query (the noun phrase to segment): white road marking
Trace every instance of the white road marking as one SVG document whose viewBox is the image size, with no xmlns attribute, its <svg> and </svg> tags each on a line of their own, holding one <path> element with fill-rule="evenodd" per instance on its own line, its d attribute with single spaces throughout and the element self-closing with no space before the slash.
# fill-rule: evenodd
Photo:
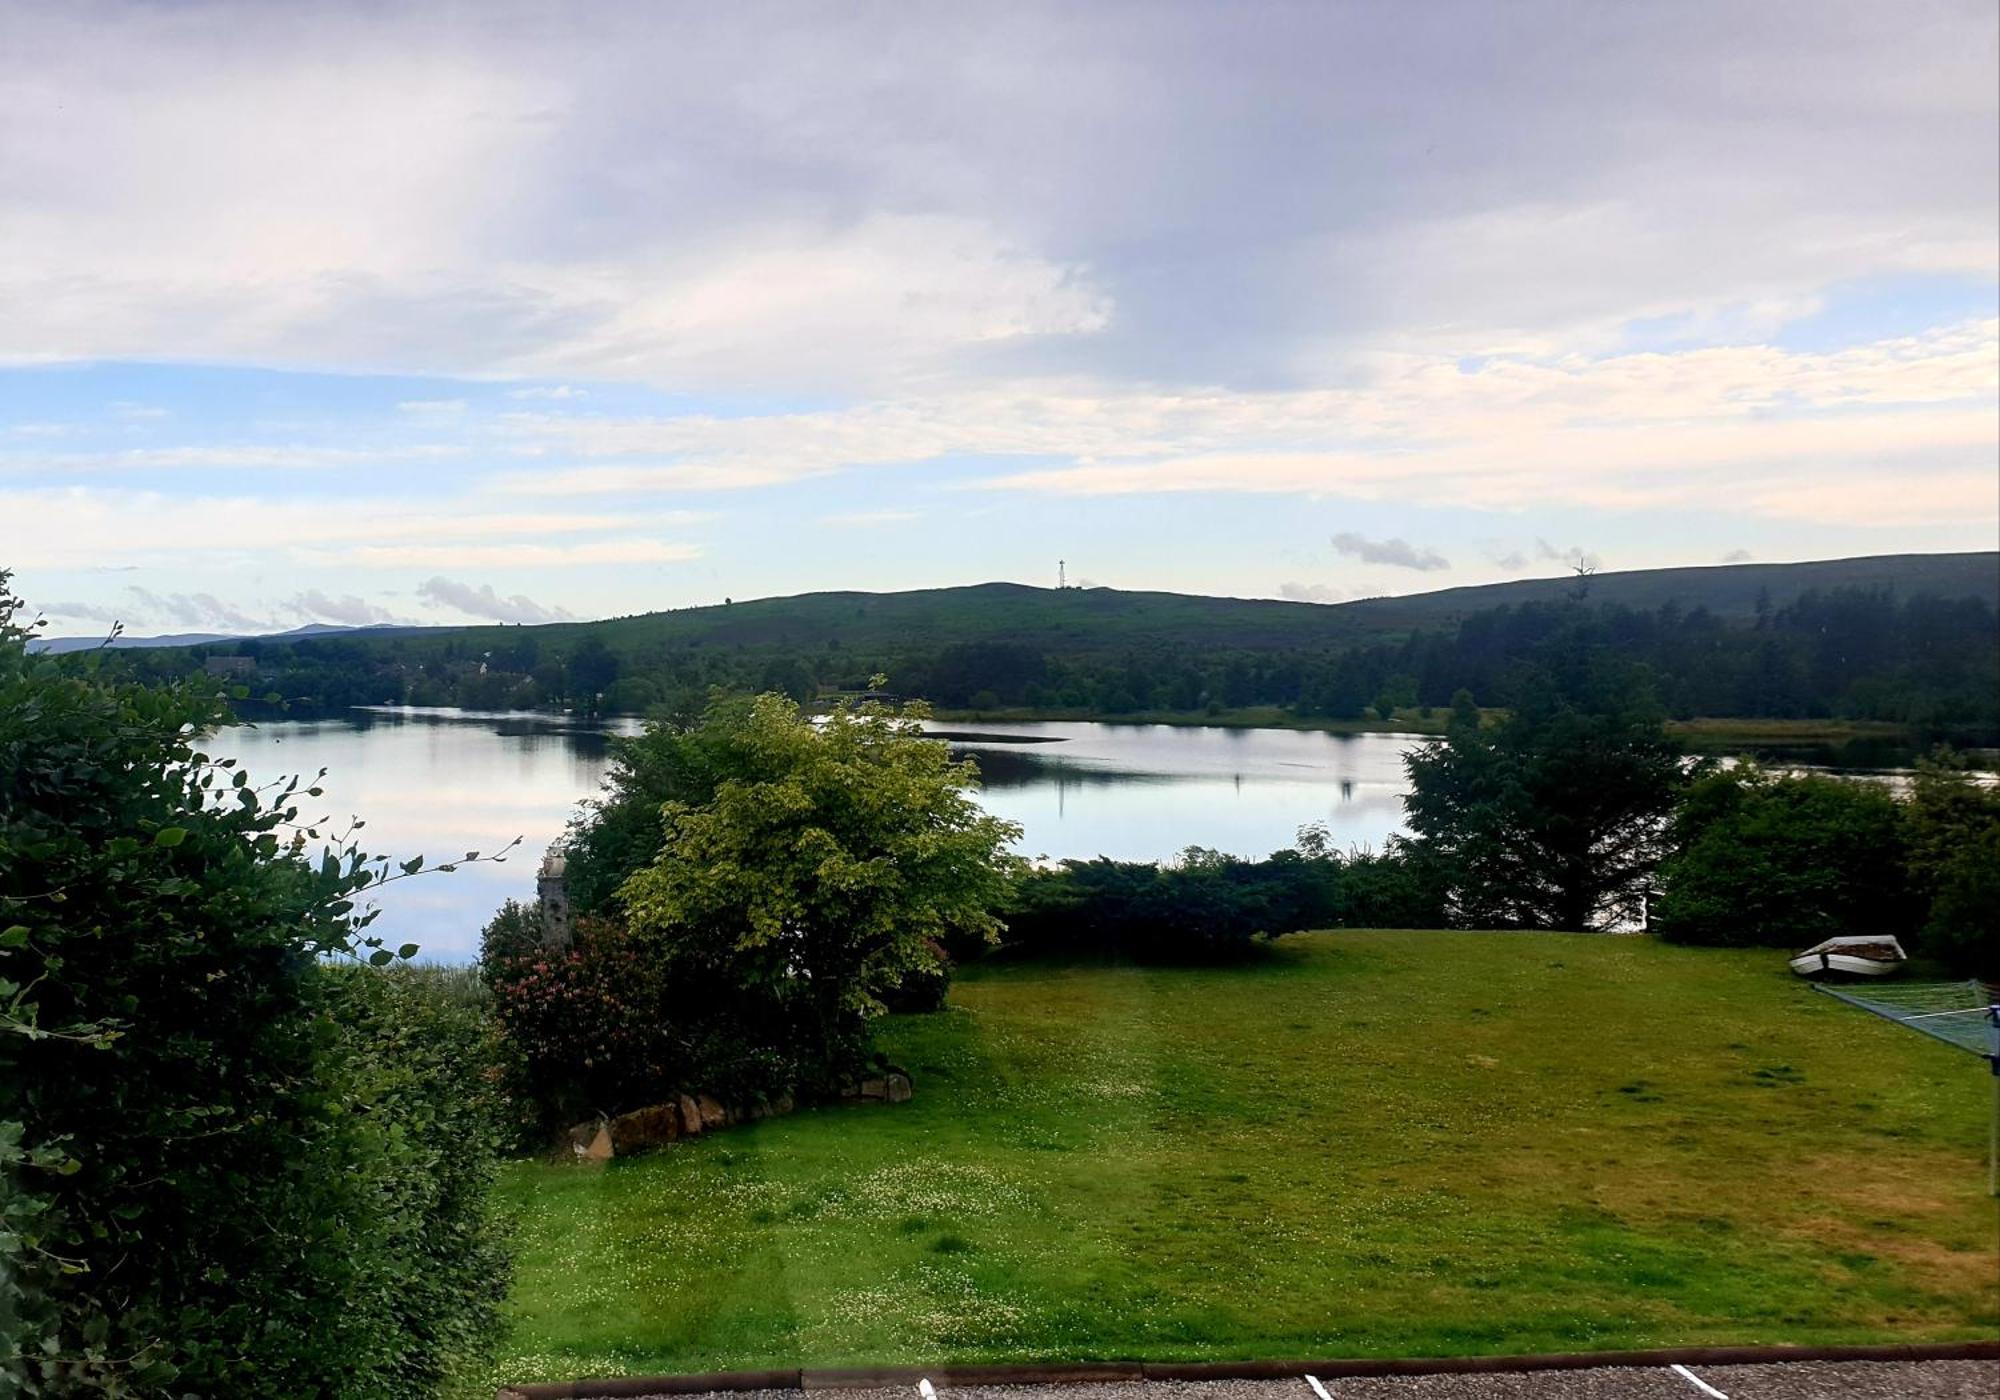
<svg viewBox="0 0 2000 1400">
<path fill-rule="evenodd" d="M 937 1392 L 928 1378 L 920 1378 L 918 1388 L 923 1400 L 937 1400 Z"/>
<path fill-rule="evenodd" d="M 1319 1400 L 1332 1400 L 1331 1396 L 1320 1380 L 1315 1376 L 1309 1374 L 1304 1377 Z"/>
<path fill-rule="evenodd" d="M 1670 1369 L 1679 1375 L 1706 1395 L 1716 1400 L 1729 1400 L 1727 1395 L 1704 1381 L 1683 1365 L 1673 1364 Z"/>
</svg>

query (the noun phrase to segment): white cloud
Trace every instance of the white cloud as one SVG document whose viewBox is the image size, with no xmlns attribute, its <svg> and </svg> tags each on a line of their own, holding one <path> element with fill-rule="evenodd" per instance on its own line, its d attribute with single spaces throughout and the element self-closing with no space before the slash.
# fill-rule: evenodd
<svg viewBox="0 0 2000 1400">
<path fill-rule="evenodd" d="M 248 472 L 326 470 L 363 467 L 404 462 L 431 462 L 464 456 L 468 448 L 456 443 L 402 443 L 380 449 L 368 449 L 292 443 L 252 444 L 193 444 L 146 448 L 64 453 L 0 453 L 0 470 L 43 476 L 222 469 Z"/>
<path fill-rule="evenodd" d="M 134 599 L 142 615 L 163 618 L 182 627 L 210 631 L 253 633 L 268 629 L 268 620 L 255 618 L 206 591 L 159 593 L 137 586 L 128 586 L 126 592 Z"/>
<path fill-rule="evenodd" d="M 122 616 L 117 609 L 83 602 L 51 602 L 40 605 L 39 610 L 53 618 L 71 618 L 107 624 L 117 623 Z"/>
<path fill-rule="evenodd" d="M 279 500 L 240 495 L 191 497 L 97 486 L 0 490 L 0 557 L 15 567 L 83 569 L 109 558 L 160 563 L 197 557 L 206 562 L 265 560 L 409 565 L 436 568 L 515 563 L 546 567 L 571 562 L 670 562 L 695 556 L 695 546 L 633 536 L 635 530 L 675 530 L 708 518 L 705 514 L 678 511 L 508 512 L 477 511 L 463 498 Z"/>
<path fill-rule="evenodd" d="M 0 356 L 28 361 L 133 357 L 492 374 L 641 378 L 666 387 L 928 391 L 944 383 L 1074 369 L 1083 339 L 1094 371 L 1122 385 L 1320 382 L 1329 363 L 1387 346 L 1445 355 L 1613 346 L 1635 318 L 1671 321 L 1685 334 L 1754 335 L 1852 279 L 1917 269 L 1991 276 L 1996 266 L 1993 14 L 1957 0 L 1652 7 L 1444 4 L 1422 25 L 1384 6 L 1269 7 L 1258 22 L 1211 6 L 841 9 L 775 18 L 753 6 L 667 21 L 649 6 L 601 7 L 585 27 L 509 7 L 474 25 L 432 8 L 278 8 L 221 1 L 200 7 L 12 7 L 0 65 L 0 182 L 11 198 L 0 240 Z"/>
<path fill-rule="evenodd" d="M 319 622 L 355 626 L 408 621 L 390 610 L 352 594 L 334 595 L 318 589 L 307 589 L 294 596 L 284 606 L 304 622 Z"/>
<path fill-rule="evenodd" d="M 418 588 L 419 598 L 439 606 L 448 607 L 477 618 L 506 623 L 543 623 L 575 620 L 573 615 L 561 608 L 541 604 L 524 595 L 499 596 L 491 584 L 474 585 L 435 575 Z"/>
<path fill-rule="evenodd" d="M 301 548 L 298 557 L 308 562 L 367 567 L 558 568 L 597 564 L 655 564 L 684 562 L 701 557 L 700 546 L 641 538 L 615 538 L 556 545 L 529 541 L 484 545 L 440 545 L 436 544 L 384 545 L 355 544 L 333 549 Z"/>
<path fill-rule="evenodd" d="M 1288 581 L 1280 585 L 1280 597 L 1286 600 L 1317 603 L 1334 603 L 1345 601 L 1349 595 L 1346 590 L 1328 584 Z"/>
<path fill-rule="evenodd" d="M 453 418 L 464 414 L 470 406 L 465 399 L 446 399 L 442 400 L 412 400 L 399 402 L 396 406 L 399 413 L 428 418 Z"/>
<path fill-rule="evenodd" d="M 1451 562 L 1436 550 L 1412 545 L 1400 538 L 1372 539 L 1353 532 L 1341 532 L 1332 536 L 1331 543 L 1335 553 L 1359 559 L 1365 563 L 1427 572 L 1448 569 Z"/>
<path fill-rule="evenodd" d="M 988 480 L 987 485 L 1077 495 L 1188 491 L 1300 493 L 1461 504 L 1503 510 L 1557 502 L 1623 509 L 1713 497 L 1719 473 L 1800 483 L 1796 500 L 1765 492 L 1765 508 L 1784 518 L 1823 518 L 1805 487 L 1825 474 L 1873 472 L 1955 479 L 1996 452 L 1996 425 L 1989 405 L 2000 391 L 2000 322 L 1982 321 L 1827 353 L 1750 346 L 1547 359 L 1505 356 L 1471 368 L 1418 355 L 1379 355 L 1367 380 L 1351 388 L 1278 392 L 1118 393 L 1096 386 L 1049 385 L 872 403 L 844 409 L 730 419 L 707 415 L 644 419 L 512 414 L 504 429 L 532 453 L 567 456 L 569 463 L 501 474 L 494 486 L 507 494 L 579 496 L 757 488 L 865 465 L 913 465 L 962 454 L 1050 463 Z M 1951 510 L 1991 513 L 1991 492 L 1968 491 Z"/>
<path fill-rule="evenodd" d="M 922 518 L 921 513 L 909 510 L 886 509 L 882 510 L 849 511 L 826 514 L 819 518 L 821 524 L 842 528 L 866 528 L 912 522 Z"/>
</svg>

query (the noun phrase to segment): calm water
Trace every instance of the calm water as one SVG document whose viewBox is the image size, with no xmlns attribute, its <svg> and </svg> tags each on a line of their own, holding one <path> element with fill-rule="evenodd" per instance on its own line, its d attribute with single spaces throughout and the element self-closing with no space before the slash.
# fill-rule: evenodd
<svg viewBox="0 0 2000 1400">
<path fill-rule="evenodd" d="M 1402 755 L 1417 739 L 1395 735 L 1334 736 L 1308 732 L 1054 722 L 1005 725 L 940 724 L 933 727 L 981 764 L 986 807 L 1024 827 L 1019 850 L 1037 856 L 1159 860 L 1194 844 L 1257 857 L 1291 844 L 1300 824 L 1324 821 L 1339 844 L 1378 846 L 1401 826 Z M 271 723 L 223 731 L 208 746 L 212 754 L 240 758 L 256 780 L 326 769 L 325 798 L 309 813 L 365 819 L 364 849 L 402 859 L 420 853 L 431 861 L 524 840 L 506 862 L 410 880 L 382 892 L 376 931 L 423 946 L 425 958 L 462 962 L 475 952 L 479 928 L 504 898 L 532 898 L 535 869 L 580 799 L 596 793 L 607 761 L 609 735 L 637 731 L 636 720 L 594 724 L 559 716 L 435 710 L 370 710 L 336 720 Z"/>
</svg>

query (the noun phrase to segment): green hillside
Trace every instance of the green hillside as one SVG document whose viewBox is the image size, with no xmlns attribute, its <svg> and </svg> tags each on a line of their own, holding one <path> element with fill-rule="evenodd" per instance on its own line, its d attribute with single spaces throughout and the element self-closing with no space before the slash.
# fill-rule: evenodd
<svg viewBox="0 0 2000 1400">
<path fill-rule="evenodd" d="M 1978 598 L 2000 607 L 2000 552 L 1969 552 L 1944 554 L 1903 554 L 1793 563 L 1755 563 L 1602 573 L 1591 577 L 1588 595 L 1593 602 L 1644 609 L 1675 603 L 1684 608 L 1702 607 L 1727 619 L 1742 620 L 1754 617 L 1761 601 L 1778 608 L 1810 590 L 1890 589 L 1902 597 Z M 1364 627 L 1392 629 L 1432 625 L 1499 606 L 1556 600 L 1575 590 L 1576 580 L 1564 577 L 1521 580 L 1335 605 L 1335 611 L 1366 620 Z"/>
<path fill-rule="evenodd" d="M 251 694 L 276 696 L 288 714 L 323 714 L 370 704 L 641 713 L 663 703 L 686 709 L 712 691 L 783 691 L 805 701 L 888 677 L 890 689 L 952 710 L 1057 715 L 1347 724 L 1447 706 L 1461 689 L 1483 704 L 1509 704 L 1513 676 L 1561 629 L 1588 626 L 1600 643 L 1649 668 L 1673 717 L 1865 721 L 1901 727 L 1914 741 L 1991 743 L 2000 733 L 2000 555 L 1958 554 L 1659 570 L 1531 580 L 1334 605 L 1096 589 L 1057 590 L 1004 583 L 893 593 L 819 593 L 568 624 L 358 632 L 88 654 L 77 665 L 118 667 L 150 679 L 198 669 L 217 652 L 250 658 Z"/>
<path fill-rule="evenodd" d="M 591 629 L 613 647 L 692 646 L 768 651 L 817 650 L 830 644 L 874 653 L 914 650 L 967 642 L 1019 642 L 1050 653 L 1080 655 L 1158 645 L 1252 650 L 1334 646 L 1399 637 L 1414 628 L 1439 626 L 1498 606 L 1558 600 L 1575 591 L 1576 580 L 1565 575 L 1334 604 L 1232 598 L 1103 588 L 1065 591 L 1003 582 L 889 593 L 824 592 L 646 614 L 587 624 L 559 624 L 535 629 L 546 638 Z M 1901 596 L 1976 597 L 2000 607 L 2000 553 L 1884 556 L 1787 564 L 1744 564 L 1603 573 L 1589 580 L 1591 602 L 1653 609 L 1670 602 L 1737 620 L 1754 616 L 1760 597 L 1776 608 L 1811 590 L 1892 588 Z M 469 628 L 457 635 L 508 634 L 516 628 Z"/>
</svg>

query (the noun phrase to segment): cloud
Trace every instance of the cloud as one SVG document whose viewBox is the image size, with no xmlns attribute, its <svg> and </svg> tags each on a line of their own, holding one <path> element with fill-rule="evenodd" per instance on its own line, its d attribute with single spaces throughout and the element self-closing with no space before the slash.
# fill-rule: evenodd
<svg viewBox="0 0 2000 1400">
<path fill-rule="evenodd" d="M 232 363 L 639 379 L 682 392 L 753 383 L 778 393 L 828 384 L 902 392 L 980 373 L 1060 377 L 1086 360 L 1107 383 L 1235 386 L 1334 381 L 1322 371 L 1361 348 L 1472 354 L 1618 345 L 1635 319 L 1733 335 L 1772 324 L 1842 282 L 1909 269 L 1991 275 L 1995 265 L 1992 16 L 1977 4 L 1790 6 L 1576 7 L 1558 0 L 1440 3 L 1430 24 L 1375 6 L 1253 7 L 1264 23 L 1212 6 L 827 9 L 788 19 L 779 43 L 758 7 L 665 26 L 646 6 L 615 7 L 568 28 L 529 13 L 469 29 L 426 7 L 306 9 L 223 2 L 201 7 L 17 7 L 0 67 L 0 172 L 11 214 L 0 240 L 0 354 L 24 360 L 187 357 Z"/>
<path fill-rule="evenodd" d="M 1528 566 L 1529 561 L 1526 555 L 1518 550 L 1513 550 L 1504 555 L 1489 556 L 1489 562 L 1502 571 L 1510 573 L 1518 572 Z"/>
<path fill-rule="evenodd" d="M 40 611 L 57 618 L 73 618 L 108 624 L 119 622 L 121 616 L 116 609 L 80 602 L 51 602 L 40 606 Z"/>
<path fill-rule="evenodd" d="M 1730 551 L 1723 555 L 1719 562 L 1726 564 L 1753 562 L 1755 557 L 1748 549 L 1737 548 Z"/>
<path fill-rule="evenodd" d="M 126 589 L 144 613 L 188 628 L 209 631 L 256 633 L 271 630 L 270 620 L 253 617 L 207 592 L 176 592 L 162 594 L 134 585 Z"/>
<path fill-rule="evenodd" d="M 1357 533 L 1343 532 L 1334 535 L 1330 541 L 1336 553 L 1355 558 L 1369 564 L 1406 568 L 1421 571 L 1434 571 L 1450 568 L 1450 561 L 1434 550 L 1414 546 L 1399 538 L 1372 540 Z"/>
<path fill-rule="evenodd" d="M 419 417 L 434 418 L 451 418 L 464 414 L 469 406 L 466 399 L 447 399 L 443 400 L 412 400 L 399 402 L 396 406 L 398 412 Z"/>
<path fill-rule="evenodd" d="M 471 616 L 503 623 L 544 623 L 575 620 L 574 615 L 559 607 L 543 605 L 523 595 L 499 596 L 490 584 L 475 586 L 435 575 L 418 587 L 418 596 L 435 605 L 451 608 Z"/>
<path fill-rule="evenodd" d="M 463 456 L 468 449 L 464 445 L 451 443 L 399 444 L 390 448 L 370 449 L 291 443 L 253 444 L 207 444 L 192 443 L 160 447 L 64 453 L 0 453 L 0 468 L 46 476 L 82 473 L 160 472 L 181 470 L 240 469 L 247 472 L 359 468 L 401 462 L 435 461 Z"/>
<path fill-rule="evenodd" d="M 1597 554 L 1575 544 L 1563 549 L 1538 536 L 1534 542 L 1534 554 L 1538 561 L 1557 563 L 1568 569 L 1583 569 L 1594 571 L 1602 568 L 1602 560 Z"/>
<path fill-rule="evenodd" d="M 866 528 L 906 523 L 921 519 L 921 512 L 894 509 L 849 511 L 832 513 L 819 517 L 819 523 L 836 528 Z"/>
<path fill-rule="evenodd" d="M 632 537 L 559 544 L 528 541 L 478 545 L 451 545 L 424 543 L 401 545 L 354 544 L 331 550 L 301 549 L 300 556 L 311 561 L 351 567 L 568 568 L 581 565 L 678 563 L 700 558 L 703 551 L 695 545 Z"/>
<path fill-rule="evenodd" d="M 948 393 L 803 412 L 637 418 L 506 414 L 499 429 L 519 451 L 555 462 L 499 474 L 493 487 L 510 495 L 588 496 L 755 489 L 860 467 L 910 466 L 973 456 L 1002 465 L 968 486 L 1074 495 L 1285 492 L 1513 510 L 1557 504 L 1626 509 L 1730 500 L 1734 483 L 1797 481 L 1799 490 L 1759 492 L 1775 518 L 1821 518 L 1827 509 L 1807 485 L 1831 473 L 1873 478 L 1892 505 L 1900 482 L 1929 477 L 1958 481 L 1987 466 L 2000 443 L 1989 405 L 2000 391 L 2000 321 L 1984 320 L 1822 353 L 1746 347 L 1546 359 L 1498 356 L 1471 367 L 1409 355 L 1381 356 L 1363 382 L 1337 388 L 1262 392 L 1114 390 L 1058 385 Z M 1991 491 L 1966 487 L 1942 520 L 1992 514 Z"/>
<path fill-rule="evenodd" d="M 1320 603 L 1335 603 L 1343 601 L 1349 596 L 1345 590 L 1327 584 L 1295 582 L 1289 581 L 1281 584 L 1279 592 L 1282 598 L 1293 601 Z"/>
<path fill-rule="evenodd" d="M 549 386 L 528 386 L 510 390 L 507 395 L 510 399 L 564 401 L 579 400 L 588 396 L 588 390 L 566 384 Z"/>
<path fill-rule="evenodd" d="M 705 512 L 639 509 L 623 511 L 481 511 L 478 501 L 453 494 L 417 499 L 356 496 L 333 501 L 304 498 L 275 500 L 243 495 L 185 496 L 101 486 L 0 489 L 0 557 L 16 568 L 92 568 L 110 557 L 153 564 L 267 559 L 278 563 L 333 562 L 349 566 L 399 564 L 414 568 L 544 566 L 598 562 L 674 562 L 698 555 L 698 547 L 633 532 L 679 529 L 712 518 Z M 47 528 L 50 520 L 64 521 L 63 529 Z"/>
<path fill-rule="evenodd" d="M 283 606 L 307 622 L 322 622 L 358 626 L 406 621 L 389 610 L 354 595 L 332 595 L 317 589 L 308 589 L 296 595 Z"/>
</svg>

